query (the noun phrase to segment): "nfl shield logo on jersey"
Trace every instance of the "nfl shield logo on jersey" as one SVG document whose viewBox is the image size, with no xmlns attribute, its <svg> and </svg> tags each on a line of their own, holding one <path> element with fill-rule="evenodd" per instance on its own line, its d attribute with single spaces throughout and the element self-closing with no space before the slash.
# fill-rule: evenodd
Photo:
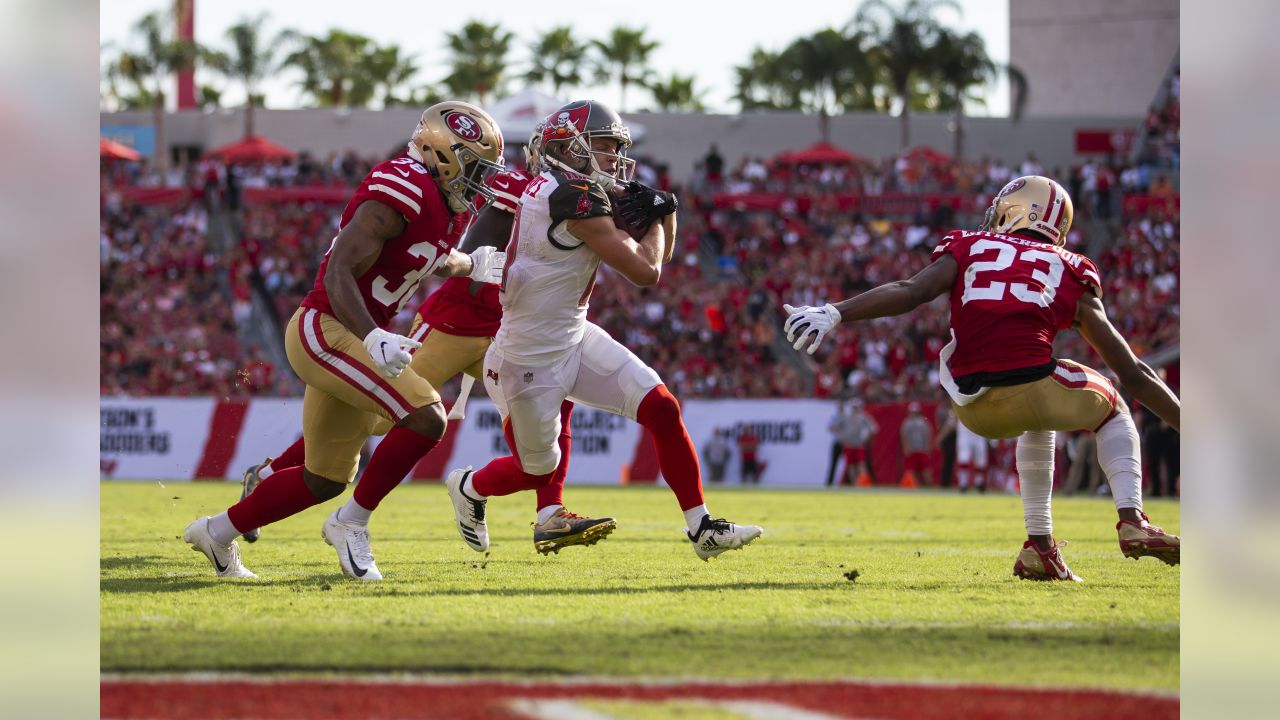
<svg viewBox="0 0 1280 720">
<path fill-rule="evenodd" d="M 531 382 L 533 378 L 534 372 L 530 371 L 523 374 L 523 381 L 527 384 Z"/>
</svg>

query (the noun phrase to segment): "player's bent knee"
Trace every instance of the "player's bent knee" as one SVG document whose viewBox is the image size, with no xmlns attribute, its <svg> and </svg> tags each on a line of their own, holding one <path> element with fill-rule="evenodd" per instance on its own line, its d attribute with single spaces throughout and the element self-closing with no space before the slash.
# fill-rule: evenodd
<svg viewBox="0 0 1280 720">
<path fill-rule="evenodd" d="M 651 389 L 645 397 L 640 406 L 637 419 L 640 424 L 651 429 L 675 425 L 682 422 L 680 404 L 663 383 Z"/>
<path fill-rule="evenodd" d="M 547 482 L 560 462 L 561 454 L 558 446 L 553 445 L 550 449 L 538 452 L 521 452 L 520 463 L 523 471 L 528 475 L 536 477 L 540 480 L 546 475 Z"/>
<path fill-rule="evenodd" d="M 426 406 L 419 408 L 400 421 L 397 426 L 410 429 L 426 437 L 438 440 L 443 437 L 447 426 L 446 416 L 442 403 L 437 402 Z"/>
<path fill-rule="evenodd" d="M 312 473 L 304 468 L 303 473 L 304 483 L 316 499 L 321 502 L 327 501 L 341 494 L 347 485 Z"/>
</svg>

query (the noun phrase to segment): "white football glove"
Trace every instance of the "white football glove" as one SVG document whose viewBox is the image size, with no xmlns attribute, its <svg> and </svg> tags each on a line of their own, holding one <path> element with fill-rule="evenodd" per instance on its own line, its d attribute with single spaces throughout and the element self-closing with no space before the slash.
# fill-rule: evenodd
<svg viewBox="0 0 1280 720">
<path fill-rule="evenodd" d="M 794 341 L 793 348 L 799 351 L 812 334 L 814 340 L 807 350 L 808 354 L 813 354 L 826 336 L 842 319 L 838 310 L 832 304 L 828 303 L 820 307 L 802 306 L 797 308 L 784 303 L 783 309 L 790 315 L 784 323 L 784 329 L 788 342 Z"/>
<path fill-rule="evenodd" d="M 366 336 L 363 343 L 381 374 L 392 379 L 398 377 L 409 364 L 412 358 L 409 351 L 420 347 L 421 343 L 410 338 L 395 334 L 376 327 Z"/>
<path fill-rule="evenodd" d="M 472 280 L 488 283 L 501 283 L 507 254 L 490 246 L 482 246 L 469 255 L 474 266 L 468 276 Z"/>
</svg>

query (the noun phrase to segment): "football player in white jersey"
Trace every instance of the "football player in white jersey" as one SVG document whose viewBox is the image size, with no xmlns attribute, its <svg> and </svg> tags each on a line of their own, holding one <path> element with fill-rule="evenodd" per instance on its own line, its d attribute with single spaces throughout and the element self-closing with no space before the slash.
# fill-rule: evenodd
<svg viewBox="0 0 1280 720">
<path fill-rule="evenodd" d="M 564 106 L 547 118 L 542 147 L 545 171 L 531 181 L 522 196 L 511 239 L 502 291 L 503 323 L 484 360 L 486 389 L 505 419 L 503 426 L 514 455 L 495 459 L 481 469 L 457 468 L 446 479 L 461 536 L 472 547 L 488 545 L 484 503 L 490 497 L 538 488 L 550 482 L 560 458 L 561 405 L 565 399 L 634 419 L 653 433 L 662 474 L 679 501 L 689 537 L 699 558 L 706 560 L 749 543 L 762 534 L 762 528 L 712 518 L 704 501 L 697 453 L 684 426 L 679 405 L 653 369 L 587 319 L 588 302 L 601 260 L 639 287 L 658 283 L 662 265 L 671 258 L 676 197 L 630 181 L 635 162 L 624 155 L 631 143 L 630 132 L 616 112 L 596 101 L 577 101 Z M 613 208 L 616 202 L 635 229 L 638 240 L 614 225 Z"/>
</svg>

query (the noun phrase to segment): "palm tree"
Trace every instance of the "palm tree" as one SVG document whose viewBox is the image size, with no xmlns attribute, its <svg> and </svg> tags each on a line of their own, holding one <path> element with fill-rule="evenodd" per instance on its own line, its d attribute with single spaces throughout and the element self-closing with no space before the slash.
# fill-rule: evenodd
<svg viewBox="0 0 1280 720">
<path fill-rule="evenodd" d="M 745 65 L 735 67 L 736 89 L 733 97 L 739 104 L 742 112 L 765 109 L 786 110 L 799 110 L 801 105 L 796 85 L 787 79 L 788 71 L 783 66 L 780 54 L 756 47 Z"/>
<path fill-rule="evenodd" d="M 506 69 L 506 58 L 515 34 L 504 30 L 496 23 L 490 25 L 477 21 L 470 21 L 459 32 L 446 34 L 447 45 L 452 53 L 450 74 L 444 79 L 444 85 L 451 95 L 477 98 L 480 105 L 486 104 L 490 95 L 500 90 Z"/>
<path fill-rule="evenodd" d="M 829 141 L 828 120 L 830 114 L 846 109 L 865 109 L 874 105 L 874 72 L 867 52 L 862 48 L 863 36 L 856 34 L 847 36 L 831 27 L 811 35 L 795 40 L 781 55 L 779 60 L 787 81 L 794 85 L 793 93 L 802 99 L 804 108 L 818 113 L 820 117 L 820 132 L 823 141 Z"/>
<path fill-rule="evenodd" d="M 660 44 L 656 41 L 651 41 L 646 38 L 644 29 L 636 29 L 619 26 L 612 29 L 606 41 L 592 40 L 592 46 L 597 50 L 596 71 L 597 78 L 603 81 L 617 78 L 621 88 L 621 99 L 619 112 L 625 112 L 627 89 L 632 84 L 643 84 L 652 72 L 648 65 L 650 55 Z"/>
<path fill-rule="evenodd" d="M 586 44 L 576 42 L 573 38 L 571 28 L 567 26 L 559 26 L 544 33 L 531 45 L 532 65 L 523 78 L 532 83 L 549 81 L 553 95 L 559 96 L 562 87 L 579 85 L 583 82 L 582 67 L 588 48 Z"/>
<path fill-rule="evenodd" d="M 354 89 L 357 100 L 363 93 L 365 102 L 372 97 L 372 91 L 366 91 L 363 85 L 364 57 L 373 43 L 368 37 L 331 28 L 326 36 L 310 36 L 287 30 L 280 36 L 283 41 L 293 44 L 297 48 L 283 59 L 281 66 L 297 68 L 303 75 L 300 86 L 304 92 L 312 97 L 317 105 L 324 107 L 353 106 L 352 95 Z"/>
<path fill-rule="evenodd" d="M 973 89 L 985 87 L 994 82 L 1001 73 L 1008 76 L 1013 94 L 1010 114 L 1015 123 L 1020 119 L 1027 99 L 1028 87 L 1026 76 L 1020 69 L 1011 65 L 997 63 L 988 56 L 983 38 L 976 31 L 961 35 L 944 29 L 939 36 L 933 48 L 935 74 L 938 91 L 938 110 L 953 111 L 955 127 L 953 155 L 960 159 L 963 154 L 963 132 L 964 106 L 966 101 L 985 105 L 985 99 L 969 93 Z"/>
<path fill-rule="evenodd" d="M 419 72 L 416 55 L 403 55 L 400 47 L 393 44 L 377 48 L 372 54 L 371 66 L 377 70 L 375 77 L 376 83 L 383 88 L 382 102 L 384 107 L 413 104 L 412 90 L 407 90 L 406 94 L 402 97 L 397 93 L 408 85 Z"/>
<path fill-rule="evenodd" d="M 871 51 L 873 60 L 883 74 L 889 89 L 900 104 L 901 144 L 904 150 L 909 144 L 909 118 L 912 94 L 918 83 L 927 80 L 932 60 L 931 49 L 942 29 L 934 16 L 935 11 L 944 8 L 951 8 L 958 14 L 963 13 L 955 0 L 910 0 L 899 10 L 884 0 L 864 0 L 848 27 L 866 34 L 872 43 Z"/>
<path fill-rule="evenodd" d="M 668 78 L 651 82 L 645 85 L 653 94 L 655 102 L 660 110 L 666 112 L 698 112 L 706 108 L 699 97 L 703 94 L 694 87 L 694 77 L 673 73 Z"/>
<path fill-rule="evenodd" d="M 115 62 L 113 74 L 129 80 L 139 92 L 136 99 L 149 99 L 152 111 L 155 140 L 154 167 L 162 173 L 168 168 L 168 153 L 164 129 L 164 113 L 165 105 L 164 82 L 177 73 L 194 68 L 202 50 L 194 42 L 175 39 L 165 30 L 174 28 L 173 18 L 155 11 L 142 17 L 134 26 L 135 33 L 141 38 L 143 49 L 139 52 L 122 51 Z"/>
<path fill-rule="evenodd" d="M 226 30 L 225 37 L 230 46 L 230 52 L 212 53 L 206 64 L 214 67 L 225 76 L 239 82 L 246 93 L 244 136 L 253 135 L 255 128 L 254 107 L 263 99 L 257 87 L 275 68 L 275 58 L 279 42 L 267 40 L 263 28 L 268 18 L 268 13 L 263 13 L 254 18 L 244 17 Z"/>
</svg>

